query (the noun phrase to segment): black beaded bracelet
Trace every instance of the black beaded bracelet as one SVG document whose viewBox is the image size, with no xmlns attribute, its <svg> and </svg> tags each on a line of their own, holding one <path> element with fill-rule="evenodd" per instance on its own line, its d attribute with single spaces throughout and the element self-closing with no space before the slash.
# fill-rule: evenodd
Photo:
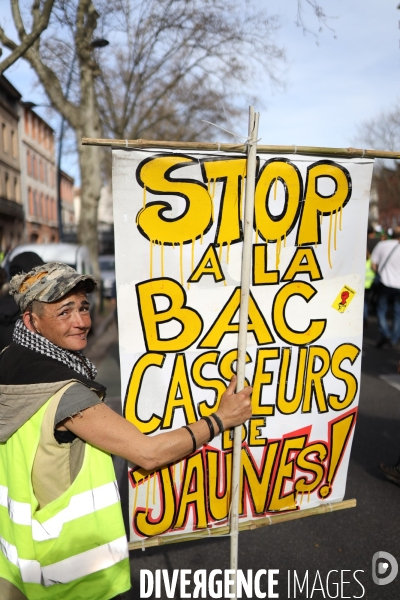
<svg viewBox="0 0 400 600">
<path fill-rule="evenodd" d="M 193 448 L 192 453 L 195 453 L 197 448 L 197 442 L 194 434 L 190 428 L 188 427 L 190 426 L 183 426 L 183 428 L 184 428 L 189 432 L 193 442 Z"/>
<path fill-rule="evenodd" d="M 207 424 L 209 428 L 210 432 L 210 437 L 208 441 L 209 442 L 210 442 L 214 439 L 215 435 L 215 431 L 214 426 L 210 417 L 204 416 L 206 417 L 202 417 L 202 421 L 203 419 Z"/>
<path fill-rule="evenodd" d="M 215 420 L 219 428 L 219 434 L 222 434 L 224 431 L 225 430 L 221 419 L 220 418 L 216 413 L 212 413 L 211 415 Z"/>
</svg>

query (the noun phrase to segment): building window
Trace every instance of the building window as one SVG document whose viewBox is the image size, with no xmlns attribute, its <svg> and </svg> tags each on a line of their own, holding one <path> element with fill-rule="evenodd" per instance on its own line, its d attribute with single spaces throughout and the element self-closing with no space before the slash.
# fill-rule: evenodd
<svg viewBox="0 0 400 600">
<path fill-rule="evenodd" d="M 35 140 L 37 137 L 37 120 L 33 114 L 32 114 L 31 118 L 32 126 L 32 136 Z"/>
<path fill-rule="evenodd" d="M 34 215 L 34 211 L 33 196 L 32 190 L 29 186 L 28 188 L 28 192 L 29 208 L 29 214 L 33 216 Z"/>
<path fill-rule="evenodd" d="M 34 216 L 38 216 L 37 196 L 37 193 L 35 189 L 33 192 L 33 214 Z"/>
<path fill-rule="evenodd" d="M 17 158 L 18 154 L 17 153 L 17 137 L 14 130 L 11 130 L 11 142 L 12 154 L 13 158 Z"/>
<path fill-rule="evenodd" d="M 30 115 L 28 109 L 25 108 L 24 113 L 24 118 L 25 132 L 28 136 L 30 132 L 30 126 L 29 128 L 30 123 Z"/>
<path fill-rule="evenodd" d="M 20 202 L 19 185 L 18 180 L 15 176 L 14 178 L 14 197 L 15 201 L 19 203 Z"/>
<path fill-rule="evenodd" d="M 2 123 L 2 138 L 3 150 L 6 154 L 8 151 L 8 146 L 7 131 L 6 124 Z"/>
<path fill-rule="evenodd" d="M 33 176 L 36 180 L 38 177 L 37 160 L 36 156 L 34 154 L 33 157 Z"/>
<path fill-rule="evenodd" d="M 10 193 L 10 180 L 8 172 L 5 172 L 5 197 L 6 199 L 10 199 L 11 194 Z"/>
</svg>

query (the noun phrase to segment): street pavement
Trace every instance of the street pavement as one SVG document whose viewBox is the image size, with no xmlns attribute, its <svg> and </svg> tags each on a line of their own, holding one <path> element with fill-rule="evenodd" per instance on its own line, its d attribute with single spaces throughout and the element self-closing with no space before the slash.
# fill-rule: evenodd
<svg viewBox="0 0 400 600">
<path fill-rule="evenodd" d="M 364 335 L 360 405 L 351 455 L 345 499 L 357 498 L 357 507 L 329 514 L 311 517 L 241 533 L 239 539 L 239 569 L 279 569 L 278 585 L 274 590 L 279 593 L 279 598 L 366 598 L 370 600 L 398 600 L 400 596 L 400 575 L 389 585 L 376 585 L 372 580 L 372 557 L 378 551 L 390 552 L 400 564 L 400 488 L 385 479 L 379 469 L 379 462 L 394 464 L 400 453 L 400 376 L 395 375 L 400 357 L 399 349 L 377 349 L 374 344 L 378 338 L 376 323 L 372 318 Z M 172 569 L 208 569 L 229 569 L 229 537 L 176 544 L 131 552 L 132 590 L 123 596 L 124 600 L 132 600 L 140 597 L 140 570 Z M 110 405 L 116 410 L 120 409 L 119 361 L 116 324 L 110 317 L 104 332 L 92 341 L 88 354 L 98 366 L 98 380 L 107 386 Z M 293 594 L 293 585 L 288 593 L 288 570 L 293 575 L 293 570 L 297 571 L 298 580 L 303 581 L 308 570 L 309 590 Z M 267 593 L 267 588 L 264 576 L 261 589 Z M 163 586 L 160 598 L 167 598 Z M 341 579 L 349 582 L 335 587 Z M 181 598 L 178 588 L 174 598 Z"/>
</svg>

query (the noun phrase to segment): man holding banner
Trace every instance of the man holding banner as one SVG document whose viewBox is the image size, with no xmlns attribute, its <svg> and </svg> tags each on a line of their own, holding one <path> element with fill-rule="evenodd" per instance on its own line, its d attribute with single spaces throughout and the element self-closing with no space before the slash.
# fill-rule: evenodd
<svg viewBox="0 0 400 600">
<path fill-rule="evenodd" d="M 86 345 L 91 323 L 87 295 L 97 284 L 90 275 L 79 275 L 74 269 L 61 263 L 48 263 L 14 277 L 11 283 L 11 291 L 22 312 L 22 319 L 17 323 L 13 342 L 2 354 L 0 362 L 0 421 L 2 425 L 0 451 L 0 593 L 2 600 L 66 599 L 108 600 L 130 588 L 128 550 L 110 454 L 116 454 L 149 471 L 183 458 L 227 429 L 241 424 L 251 417 L 250 386 L 235 395 L 235 377 L 222 395 L 217 411 L 178 430 L 151 437 L 147 436 L 104 404 L 105 389 L 93 381 L 97 370 L 80 352 Z"/>
</svg>

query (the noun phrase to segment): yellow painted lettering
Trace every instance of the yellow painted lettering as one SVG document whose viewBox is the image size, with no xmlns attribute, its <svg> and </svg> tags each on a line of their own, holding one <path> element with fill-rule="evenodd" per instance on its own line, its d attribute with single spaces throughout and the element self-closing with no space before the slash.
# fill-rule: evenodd
<svg viewBox="0 0 400 600">
<path fill-rule="evenodd" d="M 285 313 L 287 302 L 294 296 L 299 295 L 308 303 L 318 291 L 312 285 L 306 282 L 296 281 L 284 285 L 278 292 L 275 297 L 273 305 L 273 321 L 275 329 L 278 334 L 286 343 L 299 346 L 313 343 L 322 335 L 326 327 L 326 319 L 317 320 L 311 319 L 309 327 L 304 331 L 297 331 L 291 328 L 287 322 Z"/>
<path fill-rule="evenodd" d="M 279 348 L 261 348 L 257 350 L 256 362 L 254 372 L 253 390 L 252 397 L 252 407 L 253 415 L 267 416 L 274 415 L 275 407 L 273 404 L 261 404 L 262 396 L 263 386 L 271 385 L 273 372 L 265 370 L 267 360 L 275 360 L 279 358 Z"/>
<path fill-rule="evenodd" d="M 163 367 L 166 354 L 146 353 L 140 357 L 133 367 L 127 389 L 124 411 L 125 418 L 132 423 L 143 433 L 152 433 L 158 429 L 162 420 L 158 415 L 153 415 L 149 420 L 145 420 L 139 416 L 138 408 L 140 391 L 146 370 L 150 367 Z"/>
<path fill-rule="evenodd" d="M 174 413 L 177 408 L 182 408 L 185 415 L 185 419 L 187 424 L 193 423 L 197 420 L 196 416 L 194 403 L 191 391 L 184 354 L 177 354 L 176 356 L 167 396 L 167 400 L 162 425 L 162 429 L 171 429 Z"/>
<path fill-rule="evenodd" d="M 236 375 L 236 371 L 233 367 L 233 362 L 237 361 L 238 353 L 237 349 L 233 349 L 224 354 L 220 362 L 219 367 L 219 372 L 223 378 L 229 381 L 233 375 Z M 246 352 L 245 360 L 246 364 L 252 362 L 250 355 Z M 250 385 L 249 381 L 245 378 L 245 387 Z"/>
<path fill-rule="evenodd" d="M 244 508 L 244 491 L 247 487 L 247 492 L 255 514 L 262 514 L 266 511 L 266 507 L 271 480 L 277 452 L 279 446 L 279 442 L 271 442 L 266 448 L 263 455 L 262 466 L 258 468 L 253 459 L 250 451 L 247 447 L 242 448 L 242 452 L 240 488 L 240 495 L 239 514 L 243 514 Z M 247 486 L 244 484 L 246 480 Z"/>
<path fill-rule="evenodd" d="M 255 244 L 253 247 L 253 285 L 274 285 L 279 283 L 279 271 L 267 271 L 267 244 Z"/>
<path fill-rule="evenodd" d="M 161 509 L 161 513 L 158 517 L 154 519 L 153 514 L 153 509 L 140 508 L 136 510 L 133 518 L 135 530 L 141 535 L 148 537 L 159 535 L 169 530 L 173 525 L 175 515 L 176 505 L 174 490 L 174 485 L 171 474 L 170 468 L 167 466 L 154 474 L 153 476 L 158 478 L 159 493 Z M 150 486 L 150 481 L 146 484 Z"/>
<path fill-rule="evenodd" d="M 145 343 L 148 350 L 156 352 L 178 352 L 187 349 L 194 343 L 201 333 L 203 327 L 201 316 L 193 309 L 186 305 L 187 298 L 184 288 L 176 281 L 166 278 L 161 278 L 139 283 L 136 287 Z M 180 333 L 170 338 L 161 338 L 160 326 L 171 321 L 178 322 L 181 328 Z M 155 303 L 157 296 L 166 297 L 169 302 L 169 307 L 165 310 L 157 311 Z"/>
<path fill-rule="evenodd" d="M 215 390 L 215 397 L 214 402 L 211 406 L 205 401 L 201 401 L 198 405 L 198 411 L 201 417 L 208 416 L 213 412 L 215 412 L 218 408 L 222 394 L 225 392 L 227 387 L 221 379 L 208 379 L 203 377 L 202 372 L 203 367 L 209 364 L 216 365 L 219 357 L 219 352 L 215 351 L 211 351 L 200 355 L 200 356 L 195 359 L 192 365 L 191 374 L 193 381 L 197 386 L 203 389 L 211 389 Z"/>
<path fill-rule="evenodd" d="M 281 281 L 292 281 L 297 274 L 308 274 L 311 281 L 314 281 L 323 279 L 321 271 L 313 248 L 307 247 L 309 248 L 297 248 L 295 253 Z"/>
<path fill-rule="evenodd" d="M 329 352 L 326 348 L 319 346 L 311 346 L 309 349 L 308 362 L 306 372 L 306 376 L 302 412 L 306 413 L 311 412 L 311 403 L 313 395 L 315 395 L 318 411 L 321 413 L 328 411 L 327 401 L 323 381 L 323 377 L 328 373 L 330 365 L 330 356 Z"/>
<path fill-rule="evenodd" d="M 234 430 L 232 429 L 226 429 L 222 435 L 222 450 L 231 450 L 233 447 L 233 436 Z M 242 425 L 242 430 L 241 428 L 242 436 L 242 440 L 241 438 L 242 443 L 244 442 L 247 437 L 247 429 L 245 425 Z"/>
<path fill-rule="evenodd" d="M 266 417 L 254 417 L 249 420 L 249 440 L 248 442 L 249 446 L 265 446 L 267 443 L 267 439 L 261 437 L 263 433 L 259 430 L 266 426 Z"/>
<path fill-rule="evenodd" d="M 187 520 L 190 507 L 192 506 L 194 511 L 193 520 L 195 529 L 207 528 L 206 499 L 206 494 L 205 477 L 203 461 L 201 453 L 197 453 L 187 459 L 182 486 L 182 490 L 177 513 L 177 518 L 174 527 L 178 529 L 184 526 Z"/>
<path fill-rule="evenodd" d="M 296 460 L 296 466 L 302 471 L 307 473 L 312 473 L 312 478 L 301 477 L 297 479 L 294 487 L 297 493 L 311 493 L 317 489 L 324 478 L 325 473 L 325 469 L 322 463 L 327 458 L 327 449 L 326 445 L 320 442 L 318 442 L 307 446 L 302 450 L 299 453 Z"/>
<path fill-rule="evenodd" d="M 241 203 L 241 191 L 242 187 L 241 183 L 246 175 L 246 158 L 234 158 L 209 161 L 204 161 L 202 165 L 205 173 L 205 178 L 210 182 L 210 180 L 223 182 L 222 194 L 220 204 L 221 209 L 219 214 L 217 232 L 215 241 L 216 245 L 238 243 L 242 238 L 240 209 Z"/>
<path fill-rule="evenodd" d="M 284 494 L 284 490 L 286 481 L 293 479 L 294 471 L 294 459 L 291 455 L 293 451 L 300 450 L 304 447 L 306 440 L 305 435 L 293 438 L 284 438 L 283 445 L 279 461 L 277 472 L 274 483 L 270 503 L 269 501 L 268 511 L 296 510 L 295 491 Z"/>
<path fill-rule="evenodd" d="M 334 410 L 339 411 L 345 409 L 351 405 L 357 393 L 358 387 L 357 378 L 351 373 L 341 368 L 341 365 L 344 360 L 348 359 L 352 366 L 360 353 L 360 349 L 352 344 L 341 344 L 334 352 L 332 357 L 331 368 L 332 373 L 336 378 L 345 382 L 346 390 L 344 398 L 342 399 L 337 395 L 332 394 L 328 396 L 328 402 L 330 407 Z"/>
<path fill-rule="evenodd" d="M 224 453 L 212 450 L 206 450 L 206 455 L 208 479 L 208 505 L 211 518 L 216 521 L 220 521 L 228 517 L 230 506 L 232 462 L 232 452 Z"/>
<path fill-rule="evenodd" d="M 320 215 L 329 215 L 342 209 L 350 199 L 352 187 L 351 178 L 349 172 L 343 166 L 328 160 L 321 160 L 308 167 L 305 195 L 297 236 L 296 245 L 317 244 L 321 243 Z M 331 196 L 323 196 L 318 189 L 319 184 L 324 178 L 328 178 L 334 181 L 335 190 Z"/>
<path fill-rule="evenodd" d="M 216 283 L 224 280 L 225 279 L 214 245 L 210 244 L 207 249 L 204 253 L 200 261 L 191 275 L 188 280 L 189 283 L 196 283 L 205 275 L 211 275 Z"/>
<path fill-rule="evenodd" d="M 308 349 L 303 347 L 304 348 L 299 348 L 298 355 L 296 374 L 293 397 L 289 401 L 287 390 L 292 352 L 292 348 L 283 348 L 282 351 L 280 370 L 278 378 L 277 397 L 277 409 L 282 413 L 287 415 L 296 413 L 299 408 L 302 400 L 305 377 L 305 371 Z"/>
<path fill-rule="evenodd" d="M 234 317 L 238 311 L 240 303 L 240 289 L 238 286 L 234 291 L 226 304 L 199 345 L 200 348 L 217 348 L 226 334 L 233 333 L 238 333 L 239 327 L 239 323 L 232 322 Z M 259 307 L 250 292 L 249 301 L 248 332 L 253 332 L 258 345 L 263 345 L 273 343 L 274 339 Z"/>
<path fill-rule="evenodd" d="M 142 235 L 151 241 L 160 243 L 164 245 L 192 243 L 194 239 L 200 238 L 212 226 L 212 202 L 206 185 L 198 181 L 178 177 L 175 172 L 183 167 L 198 163 L 193 158 L 175 154 L 155 157 L 141 163 L 138 169 L 137 178 L 141 187 L 146 187 L 146 191 L 159 195 L 166 195 L 169 199 L 162 201 L 158 198 L 140 210 L 137 216 L 137 226 Z M 181 203 L 183 198 L 186 205 L 179 216 L 168 216 L 174 209 L 174 204 Z"/>
<path fill-rule="evenodd" d="M 281 240 L 291 232 L 295 225 L 300 211 L 300 204 L 302 196 L 302 181 L 301 176 L 296 166 L 289 161 L 284 159 L 270 159 L 264 166 L 260 172 L 257 182 L 255 197 L 255 227 L 264 241 L 273 242 Z M 270 209 L 271 199 L 271 189 L 279 182 L 282 184 L 285 196 L 284 205 L 284 209 L 280 215 L 273 215 Z"/>
</svg>

